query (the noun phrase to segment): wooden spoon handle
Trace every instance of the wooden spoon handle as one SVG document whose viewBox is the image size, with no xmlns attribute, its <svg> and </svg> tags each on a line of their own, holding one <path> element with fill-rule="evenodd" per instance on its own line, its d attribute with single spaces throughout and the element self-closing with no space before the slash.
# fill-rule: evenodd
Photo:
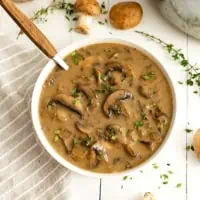
<svg viewBox="0 0 200 200">
<path fill-rule="evenodd" d="M 43 34 L 34 24 L 31 20 L 20 11 L 11 1 L 12 0 L 0 0 L 0 4 L 18 25 L 22 30 L 35 44 L 44 54 L 50 58 L 53 58 L 57 53 L 56 49 L 55 48 L 50 42 Z"/>
</svg>

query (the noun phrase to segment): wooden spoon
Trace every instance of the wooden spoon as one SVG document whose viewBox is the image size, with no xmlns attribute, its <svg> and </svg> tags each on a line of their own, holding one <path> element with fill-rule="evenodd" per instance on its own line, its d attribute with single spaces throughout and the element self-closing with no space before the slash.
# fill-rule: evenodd
<svg viewBox="0 0 200 200">
<path fill-rule="evenodd" d="M 0 0 L 0 4 L 5 10 L 8 14 L 16 23 L 22 30 L 31 40 L 46 56 L 52 59 L 60 66 L 66 70 L 70 69 L 69 68 L 69 67 L 62 59 L 57 52 L 55 48 L 51 43 L 43 34 L 34 24 L 34 23 L 17 8 L 11 0 Z"/>
</svg>

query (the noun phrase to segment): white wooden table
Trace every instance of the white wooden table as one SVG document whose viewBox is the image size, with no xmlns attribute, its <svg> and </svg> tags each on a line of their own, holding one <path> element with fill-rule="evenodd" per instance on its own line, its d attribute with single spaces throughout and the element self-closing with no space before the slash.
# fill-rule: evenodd
<svg viewBox="0 0 200 200">
<path fill-rule="evenodd" d="M 155 170 L 152 166 L 153 162 L 143 169 L 143 173 L 139 171 L 129 176 L 125 182 L 122 177 L 102 180 L 89 178 L 73 173 L 72 190 L 72 200 L 134 200 L 140 200 L 143 193 L 149 191 L 156 195 L 158 200 L 196 200 L 200 199 L 199 194 L 200 162 L 196 158 L 192 151 L 186 152 L 186 146 L 191 144 L 194 133 L 186 134 L 184 130 L 187 127 L 194 129 L 199 128 L 200 96 L 193 94 L 193 89 L 186 86 L 178 84 L 178 81 L 185 81 L 187 75 L 180 66 L 170 59 L 167 53 L 158 45 L 145 39 L 141 36 L 134 32 L 134 29 L 126 31 L 121 31 L 113 29 L 110 25 L 99 25 L 96 20 L 93 24 L 92 33 L 88 36 L 81 35 L 73 32 L 68 32 L 71 25 L 63 16 L 63 12 L 56 12 L 49 17 L 47 23 L 38 25 L 41 29 L 59 50 L 71 43 L 85 38 L 101 36 L 108 37 L 115 36 L 132 41 L 143 46 L 153 53 L 165 66 L 171 77 L 175 85 L 178 101 L 178 111 L 176 127 L 168 143 L 164 149 L 154 162 L 158 164 L 159 168 Z M 144 16 L 142 22 L 135 30 L 141 30 L 154 35 L 181 48 L 188 57 L 192 63 L 196 63 L 200 62 L 200 42 L 190 37 L 176 29 L 167 23 L 160 15 L 155 2 L 148 0 L 138 0 L 141 4 L 144 10 Z M 11 36 L 14 40 L 19 30 L 9 17 L 0 9 L 0 30 Z M 50 0 L 36 0 L 32 2 L 19 5 L 22 10 L 30 16 L 39 8 L 43 5 L 47 5 Z M 159 174 L 167 174 L 168 170 L 172 170 L 174 174 L 169 176 L 169 184 L 163 185 Z M 31 42 L 23 35 L 19 40 L 27 46 L 32 46 Z M 106 8 L 109 8 L 119 0 L 105 0 Z M 179 188 L 175 188 L 178 183 L 183 185 Z M 169 162 L 170 166 L 167 165 Z"/>
</svg>

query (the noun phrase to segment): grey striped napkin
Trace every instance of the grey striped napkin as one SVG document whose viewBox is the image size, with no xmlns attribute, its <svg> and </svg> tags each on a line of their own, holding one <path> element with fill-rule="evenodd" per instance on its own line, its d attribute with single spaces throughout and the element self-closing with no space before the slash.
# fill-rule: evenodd
<svg viewBox="0 0 200 200">
<path fill-rule="evenodd" d="M 70 193 L 69 185 L 70 181 L 69 171 L 60 165 L 50 157 L 47 153 L 36 141 L 28 107 L 30 104 L 33 87 L 36 80 L 41 70 L 47 62 L 47 59 L 36 48 L 32 49 L 26 49 L 15 42 L 11 42 L 5 35 L 0 35 L 0 199 L 5 200 L 30 200 L 34 199 L 49 200 L 56 200 L 69 199 Z"/>
</svg>

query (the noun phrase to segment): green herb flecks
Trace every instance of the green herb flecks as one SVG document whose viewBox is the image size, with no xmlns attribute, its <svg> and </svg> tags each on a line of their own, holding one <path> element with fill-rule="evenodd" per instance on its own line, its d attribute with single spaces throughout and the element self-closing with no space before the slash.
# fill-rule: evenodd
<svg viewBox="0 0 200 200">
<path fill-rule="evenodd" d="M 149 80 L 153 78 L 153 76 L 154 76 L 156 75 L 152 72 L 148 72 L 144 74 L 141 76 L 142 79 L 146 81 L 147 80 Z"/>
<path fill-rule="evenodd" d="M 83 56 L 82 56 L 75 51 L 71 53 L 71 58 L 74 64 L 77 65 L 81 62 L 79 61 L 82 61 L 84 59 Z"/>
<path fill-rule="evenodd" d="M 172 175 L 173 173 L 173 171 L 169 170 L 168 169 L 168 173 Z"/>
<path fill-rule="evenodd" d="M 72 96 L 75 98 L 79 97 L 80 95 L 80 94 L 77 88 L 73 88 L 72 92 Z"/>
<path fill-rule="evenodd" d="M 194 65 L 190 63 L 189 62 L 186 58 L 186 57 L 183 53 L 181 49 L 176 48 L 173 44 L 167 43 L 162 40 L 161 39 L 154 36 L 150 34 L 140 31 L 136 31 L 136 33 L 138 33 L 151 40 L 159 44 L 166 49 L 169 54 L 172 58 L 174 60 L 179 62 L 179 63 L 184 69 L 188 74 L 188 77 L 186 83 L 189 86 L 196 86 L 200 91 L 200 72 L 198 68 Z"/>
<path fill-rule="evenodd" d="M 92 138 L 89 136 L 85 137 L 82 141 L 82 145 L 88 148 L 92 146 L 93 142 Z"/>
<path fill-rule="evenodd" d="M 178 183 L 176 186 L 176 188 L 181 188 L 182 187 L 182 183 Z"/>
<path fill-rule="evenodd" d="M 186 128 L 185 131 L 186 133 L 190 133 L 194 130 L 187 128 Z"/>
<path fill-rule="evenodd" d="M 135 124 L 135 128 L 137 129 L 142 126 L 144 125 L 144 120 L 138 120 L 140 121 L 136 121 Z"/>
<path fill-rule="evenodd" d="M 54 137 L 53 138 L 54 142 L 56 142 L 60 141 L 60 137 L 61 129 L 57 128 L 53 130 Z"/>
<path fill-rule="evenodd" d="M 124 176 L 123 179 L 124 181 L 128 179 L 128 176 Z"/>
<path fill-rule="evenodd" d="M 158 163 L 153 163 L 152 165 L 154 169 L 158 169 L 160 167 L 156 164 Z"/>
</svg>

